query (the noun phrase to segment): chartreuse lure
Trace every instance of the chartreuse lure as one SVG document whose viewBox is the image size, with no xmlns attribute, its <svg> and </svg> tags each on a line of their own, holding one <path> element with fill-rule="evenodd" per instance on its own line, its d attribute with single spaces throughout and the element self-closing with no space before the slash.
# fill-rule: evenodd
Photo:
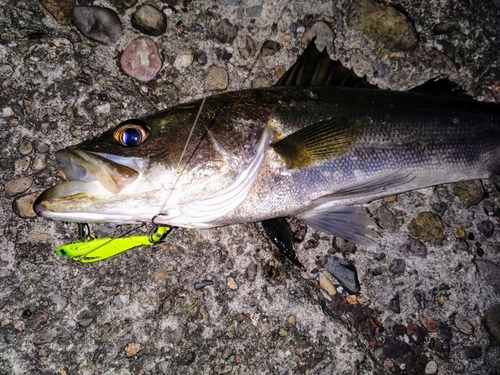
<svg viewBox="0 0 500 375">
<path fill-rule="evenodd" d="M 79 224 L 79 234 L 75 241 L 68 243 L 57 248 L 55 251 L 58 255 L 72 258 L 73 260 L 85 263 L 89 263 L 99 261 L 113 256 L 141 245 L 153 245 L 161 241 L 162 238 L 170 232 L 172 228 L 165 226 L 160 226 L 155 228 L 146 235 L 138 235 L 119 237 L 107 237 L 99 238 L 94 235 L 91 235 L 87 224 Z"/>
</svg>

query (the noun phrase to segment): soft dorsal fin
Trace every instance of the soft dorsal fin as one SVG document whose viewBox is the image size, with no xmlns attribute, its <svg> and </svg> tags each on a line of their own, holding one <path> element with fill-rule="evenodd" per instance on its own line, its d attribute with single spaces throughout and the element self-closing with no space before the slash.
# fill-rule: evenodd
<svg viewBox="0 0 500 375">
<path fill-rule="evenodd" d="M 332 61 L 325 48 L 321 53 L 317 48 L 314 37 L 302 54 L 295 63 L 279 80 L 274 86 L 298 86 L 302 87 L 309 86 L 333 86 L 352 87 L 376 89 L 378 87 L 369 83 L 365 76 L 361 78 L 356 75 L 352 69 L 348 69 L 343 66 L 339 60 Z"/>
<path fill-rule="evenodd" d="M 415 87 L 409 90 L 409 92 L 418 93 L 427 95 L 444 96 L 449 96 L 458 98 L 469 99 L 473 98 L 464 91 L 459 85 L 453 82 L 446 78 L 441 78 L 437 77 L 428 81 L 421 85 Z"/>
</svg>

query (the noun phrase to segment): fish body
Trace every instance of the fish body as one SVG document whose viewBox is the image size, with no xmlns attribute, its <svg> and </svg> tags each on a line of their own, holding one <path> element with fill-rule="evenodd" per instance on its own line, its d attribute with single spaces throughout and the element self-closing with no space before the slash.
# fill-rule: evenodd
<svg viewBox="0 0 500 375">
<path fill-rule="evenodd" d="M 382 197 L 439 184 L 475 179 L 489 179 L 498 183 L 500 152 L 500 105 L 459 98 L 363 88 L 321 86 L 296 87 L 278 86 L 225 93 L 179 105 L 147 117 L 126 121 L 95 139 L 58 151 L 56 157 L 69 180 L 45 191 L 35 202 L 34 209 L 41 216 L 62 221 L 129 223 L 151 222 L 173 226 L 201 228 L 295 216 L 317 228 L 363 244 L 370 244 L 373 233 L 366 227 L 373 223 L 359 205 Z"/>
</svg>

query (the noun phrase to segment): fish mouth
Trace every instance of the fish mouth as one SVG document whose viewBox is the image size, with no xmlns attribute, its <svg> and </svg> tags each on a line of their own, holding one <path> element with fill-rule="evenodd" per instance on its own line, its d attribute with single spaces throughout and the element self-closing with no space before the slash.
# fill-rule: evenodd
<svg viewBox="0 0 500 375">
<path fill-rule="evenodd" d="M 58 184 L 44 191 L 35 201 L 33 207 L 38 216 L 52 218 L 63 218 L 69 221 L 82 221 L 78 213 L 86 216 L 84 207 L 100 207 L 103 199 L 112 199 L 129 186 L 141 175 L 144 169 L 145 163 L 141 158 L 125 157 L 73 148 L 68 148 L 56 152 L 56 159 L 69 181 Z"/>
<path fill-rule="evenodd" d="M 131 157 L 122 157 L 110 154 L 69 148 L 56 152 L 56 159 L 67 178 L 71 181 L 88 182 L 98 181 L 102 187 L 114 194 L 117 194 L 136 180 L 142 172 L 143 169 L 141 165 L 140 159 Z"/>
</svg>

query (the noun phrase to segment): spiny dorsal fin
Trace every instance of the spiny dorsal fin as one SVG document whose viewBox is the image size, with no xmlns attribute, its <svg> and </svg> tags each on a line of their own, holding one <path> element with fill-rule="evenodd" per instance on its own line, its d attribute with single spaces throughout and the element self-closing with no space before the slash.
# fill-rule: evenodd
<svg viewBox="0 0 500 375">
<path fill-rule="evenodd" d="M 317 48 L 315 42 L 315 37 L 313 39 L 295 63 L 280 79 L 274 86 L 298 86 L 302 87 L 311 86 L 337 86 L 348 87 L 369 88 L 376 89 L 378 87 L 369 83 L 364 75 L 362 79 L 356 75 L 352 69 L 347 69 L 338 60 L 332 61 L 325 48 L 321 53 Z"/>
<path fill-rule="evenodd" d="M 329 119 L 312 124 L 288 136 L 272 145 L 273 149 L 282 157 L 288 168 L 293 169 L 317 165 L 327 160 L 340 155 L 350 150 L 358 140 L 362 130 L 361 119 L 344 116 L 340 116 L 335 118 Z"/>
</svg>

